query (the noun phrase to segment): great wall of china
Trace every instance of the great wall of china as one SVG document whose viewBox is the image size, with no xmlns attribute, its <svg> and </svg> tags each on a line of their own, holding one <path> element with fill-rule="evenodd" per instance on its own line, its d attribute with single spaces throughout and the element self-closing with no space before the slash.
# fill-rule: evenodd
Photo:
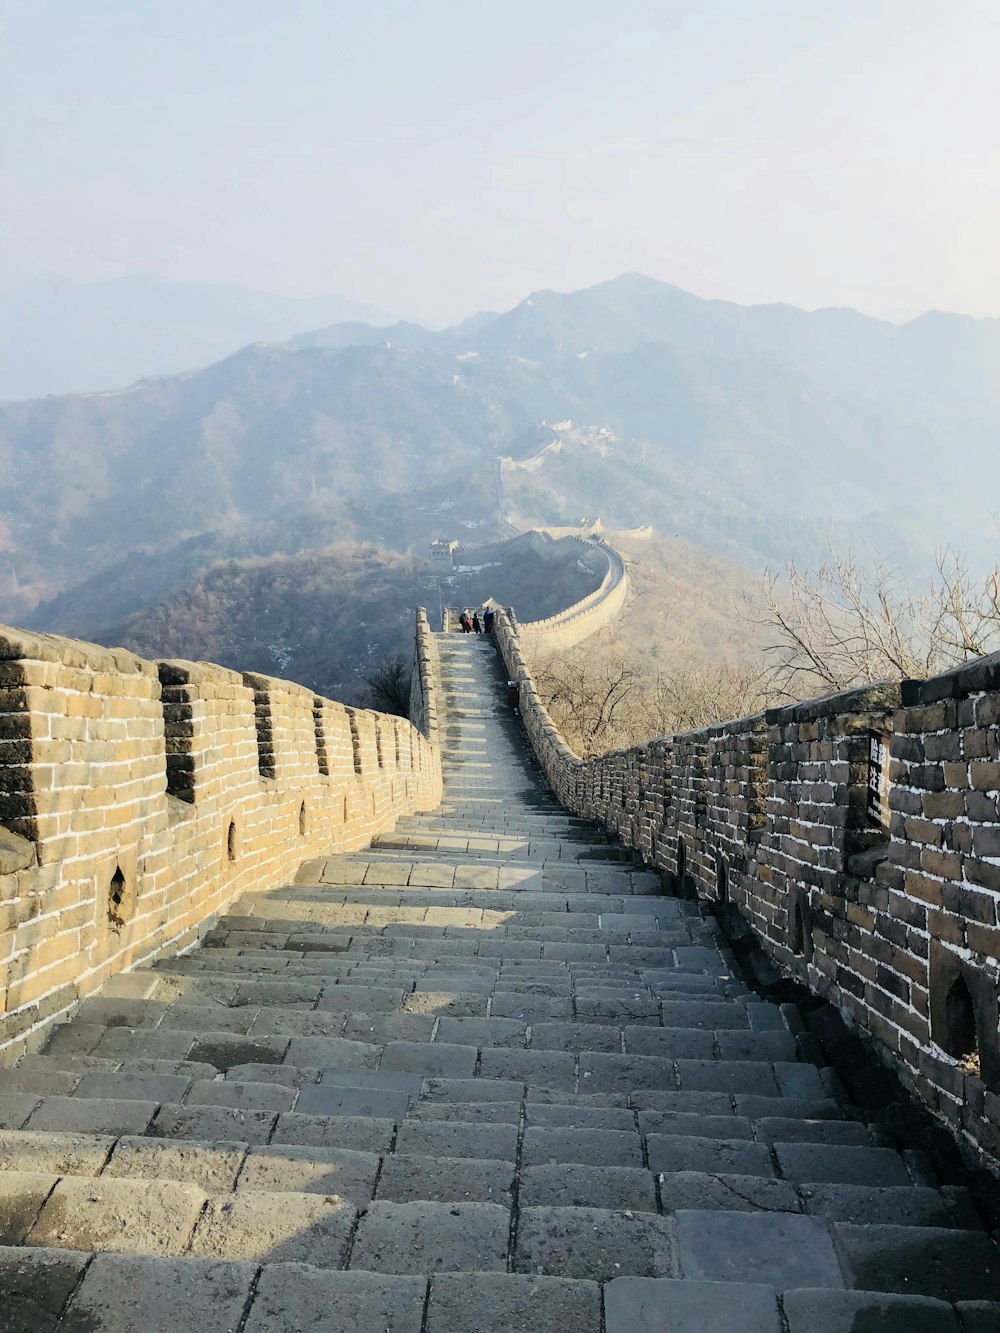
<svg viewBox="0 0 1000 1333">
<path fill-rule="evenodd" d="M 787 707 L 583 761 L 566 745 L 536 690 L 519 628 L 503 612 L 497 616 L 497 640 L 512 679 L 518 680 L 525 727 L 552 789 L 565 807 L 614 831 L 645 862 L 692 886 L 701 899 L 735 907 L 782 970 L 822 996 L 873 1038 L 908 1088 L 953 1129 L 992 1157 L 1000 1156 L 1000 927 L 1000 653 L 925 682 L 881 685 Z M 874 831 L 867 814 L 872 733 L 887 738 L 890 823 L 887 832 Z"/>
<path fill-rule="evenodd" d="M 991 1154 L 1000 1155 L 1000 1051 L 997 1000 L 1000 971 L 1000 752 L 1000 657 L 983 659 L 937 680 L 881 686 L 796 705 L 582 762 L 564 742 L 535 691 L 529 657 L 569 647 L 613 620 L 627 599 L 626 561 L 603 542 L 610 569 L 596 590 L 558 616 L 524 624 L 500 610 L 496 638 L 510 676 L 518 680 L 526 729 L 553 790 L 568 810 L 606 825 L 650 865 L 692 883 L 701 897 L 737 906 L 776 961 L 877 1039 L 910 1086 L 933 1110 Z M 314 852 L 361 848 L 405 813 L 433 808 L 441 794 L 434 635 L 418 613 L 411 723 L 324 700 L 289 682 L 201 664 L 144 661 L 124 652 L 8 629 L 0 637 L 0 947 L 4 1002 L 0 1020 L 0 1051 L 7 1061 L 21 1055 L 45 1028 L 118 971 L 193 943 L 201 926 L 252 884 L 278 882 Z M 869 735 L 889 734 L 892 825 L 880 836 L 866 818 Z M 970 1030 L 981 1067 L 968 1067 Z"/>
<path fill-rule="evenodd" d="M 510 539 L 478 546 L 459 546 L 456 551 L 460 558 L 474 561 L 520 544 L 529 544 L 544 558 L 548 551 L 560 551 L 576 546 L 582 554 L 591 557 L 596 553 L 605 568 L 597 587 L 578 601 L 556 614 L 541 620 L 519 622 L 518 629 L 521 636 L 542 651 L 558 651 L 574 646 L 613 622 L 621 613 L 627 601 L 629 589 L 626 558 L 602 536 L 604 530 L 598 519 L 577 528 L 547 527 L 530 530 Z M 619 535 L 648 535 L 646 529 L 635 529 Z"/>
<path fill-rule="evenodd" d="M 148 662 L 122 650 L 113 651 L 52 636 L 0 628 L 0 978 L 4 1000 L 0 1016 L 0 1060 L 11 1061 L 36 1044 L 47 1026 L 121 970 L 192 945 L 208 920 L 250 887 L 288 879 L 308 854 L 363 847 L 407 812 L 434 808 L 442 794 L 436 708 L 429 683 L 436 668 L 433 638 L 423 611 L 417 619 L 412 722 L 327 701 L 290 682 L 187 662 Z"/>
<path fill-rule="evenodd" d="M 565 614 L 526 628 L 500 610 L 494 638 L 432 631 L 417 613 L 410 721 L 342 706 L 291 683 L 0 628 L 0 1178 L 0 1317 L 21 1333 L 206 1329 L 208 1333 L 491 1333 L 529 1325 L 543 1333 L 858 1333 L 992 1333 L 1000 1325 L 998 960 L 1000 956 L 1000 655 L 941 676 L 812 701 L 583 761 L 566 745 L 537 694 L 526 649 L 563 646 L 608 611 L 607 586 Z M 845 1086 L 829 1054 L 860 1034 L 911 1095 L 886 1115 L 865 1098 L 873 1067 Z M 889 818 L 884 831 L 867 819 L 874 772 Z M 518 681 L 519 717 L 506 707 L 508 679 Z M 625 600 L 625 567 L 609 589 Z"/>
</svg>

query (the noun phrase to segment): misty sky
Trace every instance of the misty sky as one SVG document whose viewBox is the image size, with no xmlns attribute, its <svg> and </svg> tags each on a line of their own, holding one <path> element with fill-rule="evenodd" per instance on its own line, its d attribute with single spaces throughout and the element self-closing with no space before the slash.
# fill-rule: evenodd
<svg viewBox="0 0 1000 1333">
<path fill-rule="evenodd" d="M 1000 5 L 994 0 L 344 0 L 0 0 L 0 288 L 44 272 L 85 280 L 144 271 L 183 280 L 228 282 L 296 295 L 336 291 L 407 316 L 443 323 L 481 308 L 508 308 L 535 288 L 571 289 L 636 269 L 707 296 L 804 305 L 852 305 L 880 314 L 937 307 L 1000 317 Z"/>
</svg>

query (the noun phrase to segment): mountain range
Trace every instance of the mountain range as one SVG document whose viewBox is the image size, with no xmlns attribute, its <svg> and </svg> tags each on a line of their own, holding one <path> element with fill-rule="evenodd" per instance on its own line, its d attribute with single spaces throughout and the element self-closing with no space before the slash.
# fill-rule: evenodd
<svg viewBox="0 0 1000 1333">
<path fill-rule="evenodd" d="M 251 342 L 284 340 L 303 329 L 348 319 L 392 323 L 392 317 L 372 307 L 333 294 L 297 299 L 225 285 L 174 282 L 141 275 L 82 284 L 55 277 L 37 277 L 0 293 L 0 399 L 17 399 L 90 390 L 118 388 L 146 376 L 184 371 L 216 361 Z"/>
<path fill-rule="evenodd" d="M 703 299 L 635 273 L 577 293 L 537 292 L 508 312 L 482 314 L 440 333 L 411 324 L 334 323 L 284 342 L 252 345 L 204 369 L 146 380 L 126 389 L 0 404 L 0 616 L 59 629 L 70 605 L 90 605 L 89 633 L 131 614 L 220 559 L 261 557 L 350 541 L 421 552 L 433 536 L 483 540 L 504 531 L 508 511 L 518 522 L 568 522 L 598 512 L 610 527 L 645 523 L 752 566 L 821 558 L 827 540 L 885 556 L 910 569 L 925 567 L 936 547 L 955 542 L 977 563 L 992 562 L 997 535 L 990 502 L 1000 480 L 1000 321 L 931 313 L 900 327 L 847 310 L 802 311 L 788 306 L 745 307 Z M 555 437 L 557 445 L 530 472 L 504 467 L 504 498 L 497 495 L 498 458 L 529 459 Z"/>
</svg>

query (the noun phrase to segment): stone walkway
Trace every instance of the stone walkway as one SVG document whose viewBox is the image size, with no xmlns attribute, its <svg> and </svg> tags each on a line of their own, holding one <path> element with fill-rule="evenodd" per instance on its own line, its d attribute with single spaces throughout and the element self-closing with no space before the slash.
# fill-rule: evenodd
<svg viewBox="0 0 1000 1333">
<path fill-rule="evenodd" d="M 921 1156 L 888 1148 L 838 1096 L 838 1081 L 798 1058 L 793 1015 L 750 994 L 698 905 L 662 896 L 659 877 L 631 866 L 598 830 L 563 813 L 545 793 L 503 702 L 503 681 L 489 641 L 457 635 L 440 640 L 446 692 L 446 802 L 432 815 L 409 819 L 365 854 L 306 864 L 296 884 L 244 897 L 195 953 L 117 978 L 53 1034 L 46 1050 L 0 1078 L 0 1332 L 182 1333 L 764 1333 L 997 1333 L 1000 1303 L 1000 1254 L 963 1191 L 939 1187 Z"/>
</svg>

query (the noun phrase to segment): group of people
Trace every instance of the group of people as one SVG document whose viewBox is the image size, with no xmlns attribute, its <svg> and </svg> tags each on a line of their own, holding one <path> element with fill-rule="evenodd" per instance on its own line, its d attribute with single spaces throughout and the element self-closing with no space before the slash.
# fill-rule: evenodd
<svg viewBox="0 0 1000 1333">
<path fill-rule="evenodd" d="M 474 632 L 478 634 L 483 633 L 492 634 L 494 625 L 494 611 L 488 607 L 484 612 L 481 620 L 477 609 L 470 617 L 467 609 L 463 610 L 459 617 L 459 623 L 464 633 Z"/>
</svg>

